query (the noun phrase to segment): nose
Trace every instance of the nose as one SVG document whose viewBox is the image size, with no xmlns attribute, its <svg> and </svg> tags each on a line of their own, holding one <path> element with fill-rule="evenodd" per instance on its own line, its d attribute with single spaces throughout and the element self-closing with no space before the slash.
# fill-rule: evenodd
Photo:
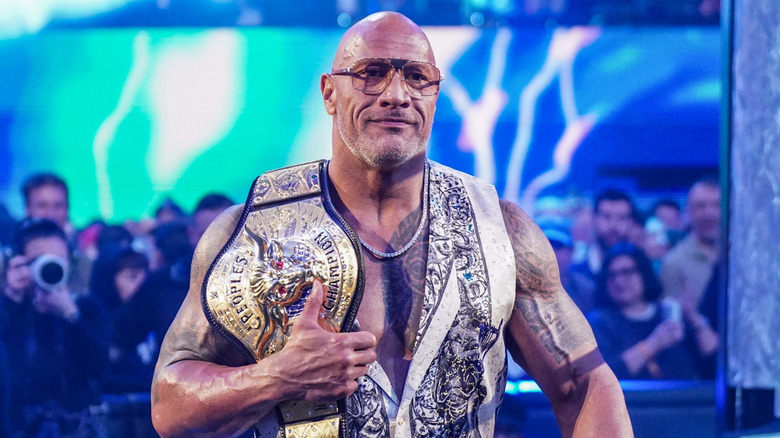
<svg viewBox="0 0 780 438">
<path fill-rule="evenodd" d="M 411 103 L 411 98 L 405 87 L 407 86 L 402 79 L 402 74 L 399 70 L 395 70 L 391 78 L 390 82 L 385 89 L 380 95 L 379 99 L 381 106 L 400 107 L 408 107 Z"/>
</svg>

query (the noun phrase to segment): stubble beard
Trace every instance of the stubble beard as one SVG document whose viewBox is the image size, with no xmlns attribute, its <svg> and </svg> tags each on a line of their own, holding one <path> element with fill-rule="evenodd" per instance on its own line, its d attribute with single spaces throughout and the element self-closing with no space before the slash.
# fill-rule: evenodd
<svg viewBox="0 0 780 438">
<path fill-rule="evenodd" d="M 347 122 L 340 118 L 337 124 L 340 135 L 349 150 L 362 161 L 374 167 L 382 169 L 388 169 L 396 167 L 406 162 L 423 150 L 427 142 L 427 138 L 421 138 L 418 134 L 409 139 L 389 134 L 375 140 L 367 136 L 362 136 L 346 126 Z"/>
</svg>

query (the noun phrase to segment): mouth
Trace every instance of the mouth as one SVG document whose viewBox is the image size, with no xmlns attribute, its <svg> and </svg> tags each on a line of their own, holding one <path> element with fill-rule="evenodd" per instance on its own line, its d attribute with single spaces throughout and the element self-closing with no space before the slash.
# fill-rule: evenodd
<svg viewBox="0 0 780 438">
<path fill-rule="evenodd" d="M 370 120 L 370 122 L 386 128 L 393 128 L 398 129 L 410 126 L 414 124 L 413 122 L 409 120 L 404 118 L 390 117 L 382 117 L 380 118 L 375 118 Z"/>
</svg>

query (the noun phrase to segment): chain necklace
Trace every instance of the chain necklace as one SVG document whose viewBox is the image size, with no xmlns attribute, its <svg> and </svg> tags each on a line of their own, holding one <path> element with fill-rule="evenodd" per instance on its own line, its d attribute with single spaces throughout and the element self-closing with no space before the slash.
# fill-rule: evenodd
<svg viewBox="0 0 780 438">
<path fill-rule="evenodd" d="M 372 255 L 379 259 L 385 259 L 398 257 L 410 249 L 419 238 L 426 223 L 428 212 L 428 195 L 429 175 L 430 171 L 428 163 L 426 159 L 425 163 L 423 187 L 422 204 L 423 209 L 417 229 L 410 241 L 397 251 L 391 252 L 381 252 L 372 247 L 358 235 L 358 238 L 362 246 L 368 250 Z M 323 184 L 325 197 L 326 201 L 332 205 L 328 190 L 327 182 Z M 334 207 L 334 210 L 341 220 L 343 219 Z"/>
</svg>

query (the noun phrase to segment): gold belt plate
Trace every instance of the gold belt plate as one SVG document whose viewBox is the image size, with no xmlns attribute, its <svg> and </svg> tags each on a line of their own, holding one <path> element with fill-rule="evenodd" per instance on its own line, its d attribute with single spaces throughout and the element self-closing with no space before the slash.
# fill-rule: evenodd
<svg viewBox="0 0 780 438">
<path fill-rule="evenodd" d="M 361 276 L 358 250 L 344 226 L 334 220 L 325 209 L 318 184 L 301 193 L 300 186 L 314 178 L 310 164 L 265 174 L 259 178 L 249 198 L 244 220 L 239 222 L 236 232 L 211 267 L 205 284 L 203 302 L 209 320 L 220 329 L 239 342 L 256 362 L 283 349 L 316 279 L 323 283 L 324 301 L 320 309 L 321 317 L 337 331 L 350 330 L 343 323 L 351 324 L 360 298 Z M 257 193 L 274 194 L 270 204 L 264 204 Z M 289 187 L 296 190 L 286 199 L 283 191 Z"/>
</svg>

